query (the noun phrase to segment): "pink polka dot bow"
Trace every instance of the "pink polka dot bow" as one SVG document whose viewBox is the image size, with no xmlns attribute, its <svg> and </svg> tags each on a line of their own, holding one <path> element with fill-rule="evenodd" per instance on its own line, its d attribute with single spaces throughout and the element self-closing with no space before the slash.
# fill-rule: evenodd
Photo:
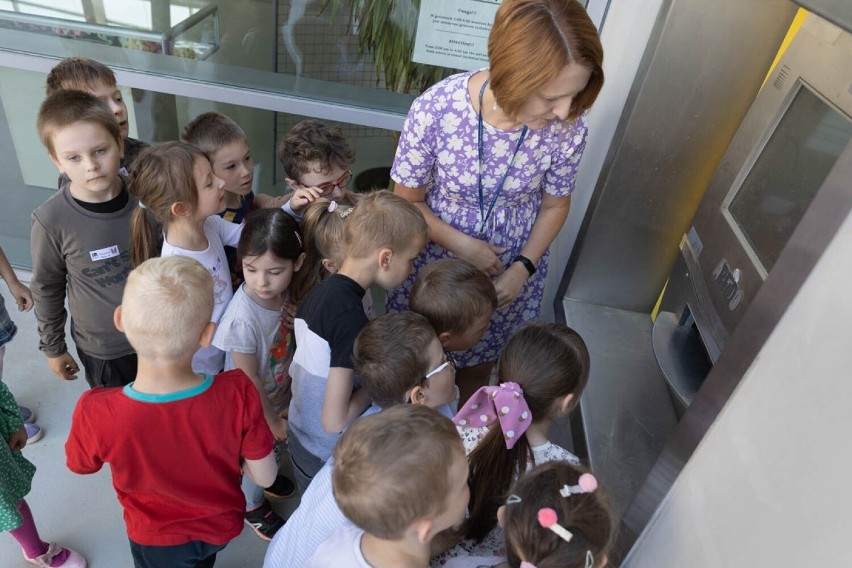
<svg viewBox="0 0 852 568">
<path fill-rule="evenodd" d="M 498 420 L 508 449 L 512 449 L 515 444 L 528 428 L 532 419 L 529 408 L 524 398 L 522 389 L 517 383 L 509 382 L 494 386 L 481 387 L 465 404 L 460 410 L 454 419 L 454 423 L 462 427 L 472 428 L 476 427 L 491 426 Z"/>
</svg>

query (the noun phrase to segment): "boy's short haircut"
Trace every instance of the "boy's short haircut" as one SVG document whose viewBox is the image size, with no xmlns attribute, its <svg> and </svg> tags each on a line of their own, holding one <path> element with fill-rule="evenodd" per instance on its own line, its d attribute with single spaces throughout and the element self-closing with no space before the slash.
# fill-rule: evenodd
<svg viewBox="0 0 852 568">
<path fill-rule="evenodd" d="M 113 71 L 105 65 L 92 59 L 84 57 L 70 57 L 62 60 L 52 68 L 47 77 L 46 86 L 46 94 L 49 96 L 60 90 L 81 90 L 86 91 L 94 87 L 99 83 L 111 87 L 117 84 Z"/>
<path fill-rule="evenodd" d="M 436 333 L 462 333 L 480 319 L 496 310 L 498 301 L 493 283 L 483 272 L 467 262 L 459 259 L 442 259 L 431 263 L 420 270 L 413 284 L 410 296 L 410 309 L 425 316 L 435 329 Z"/>
<path fill-rule="evenodd" d="M 297 123 L 285 137 L 279 142 L 276 153 L 277 158 L 283 167 L 286 177 L 301 183 L 302 174 L 310 173 L 312 166 L 319 164 L 323 172 L 331 170 L 335 167 L 345 168 L 354 162 L 354 153 L 339 127 L 332 129 L 320 121 L 309 119 Z"/>
<path fill-rule="evenodd" d="M 397 405 L 381 412 L 359 419 L 343 434 L 334 451 L 333 492 L 341 512 L 354 524 L 366 532 L 381 539 L 398 540 L 416 520 L 434 518 L 446 510 L 452 487 L 449 472 L 454 459 L 464 459 L 464 449 L 460 438 L 452 422 L 433 409 L 420 405 Z"/>
<path fill-rule="evenodd" d="M 345 257 L 364 258 L 386 246 L 399 255 L 419 241 L 425 242 L 427 235 L 427 226 L 423 215 L 410 201 L 387 190 L 377 190 L 363 197 L 348 218 L 345 228 Z"/>
<path fill-rule="evenodd" d="M 53 144 L 53 139 L 57 130 L 66 128 L 74 123 L 91 123 L 100 125 L 107 131 L 120 147 L 122 147 L 122 139 L 119 125 L 110 109 L 102 102 L 90 94 L 82 91 L 72 90 L 60 90 L 47 97 L 41 105 L 37 120 L 37 129 L 41 140 L 51 156 L 56 157 Z"/>
<path fill-rule="evenodd" d="M 166 362 L 174 361 L 198 350 L 200 336 L 211 318 L 213 306 L 213 282 L 210 274 L 197 260 L 183 256 L 168 256 L 149 259 L 131 271 L 127 279 L 122 301 L 122 323 L 128 340 L 140 357 Z"/>
<path fill-rule="evenodd" d="M 247 137 L 243 129 L 234 121 L 226 115 L 216 112 L 207 112 L 199 115 L 185 126 L 182 136 L 183 140 L 198 147 L 212 160 L 212 154 L 225 145 L 240 141 L 247 142 Z"/>
<path fill-rule="evenodd" d="M 424 316 L 411 312 L 401 312 L 382 316 L 370 322 L 364 327 L 355 340 L 352 357 L 356 374 L 362 378 L 362 385 L 370 399 L 381 408 L 387 408 L 405 402 L 405 393 L 423 383 L 425 375 L 431 370 L 428 350 L 431 343 L 437 339 L 437 334 Z"/>
</svg>

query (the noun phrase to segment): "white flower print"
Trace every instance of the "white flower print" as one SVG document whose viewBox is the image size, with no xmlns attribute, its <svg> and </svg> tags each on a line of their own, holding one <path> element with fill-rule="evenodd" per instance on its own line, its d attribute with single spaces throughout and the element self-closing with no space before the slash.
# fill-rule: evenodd
<svg viewBox="0 0 852 568">
<path fill-rule="evenodd" d="M 447 146 L 452 150 L 457 151 L 462 148 L 464 142 L 462 138 L 455 134 L 453 134 L 447 142 Z"/>
<path fill-rule="evenodd" d="M 440 125 L 444 133 L 451 134 L 456 131 L 461 122 L 461 118 L 454 114 L 450 113 L 442 116 L 440 121 Z"/>
<path fill-rule="evenodd" d="M 477 178 L 476 174 L 473 172 L 465 170 L 461 174 L 459 178 L 459 182 L 463 185 L 475 185 Z"/>
<path fill-rule="evenodd" d="M 452 153 L 446 150 L 440 151 L 437 157 L 438 163 L 445 166 L 451 164 L 455 163 L 455 154 Z"/>
<path fill-rule="evenodd" d="M 501 158 L 507 155 L 509 150 L 509 142 L 506 140 L 497 140 L 492 146 L 492 154 L 494 157 Z"/>
</svg>

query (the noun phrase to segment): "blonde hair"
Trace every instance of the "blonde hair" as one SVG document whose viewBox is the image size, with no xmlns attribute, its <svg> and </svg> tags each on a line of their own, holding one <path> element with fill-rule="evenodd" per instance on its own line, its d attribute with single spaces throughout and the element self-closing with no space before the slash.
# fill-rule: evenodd
<svg viewBox="0 0 852 568">
<path fill-rule="evenodd" d="M 488 50 L 491 87 L 497 104 L 510 116 L 517 116 L 524 103 L 547 85 L 569 64 L 578 64 L 588 69 L 591 74 L 586 87 L 574 97 L 568 119 L 574 119 L 592 106 L 603 85 L 603 50 L 596 27 L 581 4 L 575 0 L 505 0 L 498 9 L 488 40 Z"/>
<path fill-rule="evenodd" d="M 300 302 L 314 286 L 323 280 L 329 275 L 322 263 L 323 259 L 330 259 L 339 266 L 344 256 L 345 225 L 357 202 L 357 195 L 347 192 L 338 203 L 326 198 L 318 198 L 305 209 L 302 225 L 302 231 L 304 238 L 304 249 L 306 256 L 301 269 L 295 275 L 290 288 L 294 303 Z"/>
<path fill-rule="evenodd" d="M 396 252 L 400 252 L 413 245 L 419 240 L 425 241 L 427 237 L 427 225 L 421 212 L 410 201 L 387 190 L 377 190 L 363 197 L 356 208 L 349 217 L 345 229 L 345 257 L 364 258 L 386 246 Z"/>
<path fill-rule="evenodd" d="M 196 159 L 201 158 L 207 160 L 206 155 L 198 148 L 190 144 L 182 142 L 166 142 L 145 148 L 135 160 L 128 184 L 131 193 L 139 199 L 141 205 L 134 213 L 131 220 L 131 260 L 133 266 L 137 266 L 146 260 L 159 255 L 161 249 L 163 228 L 172 220 L 171 208 L 174 203 L 181 202 L 194 209 L 198 202 L 198 190 L 193 176 Z"/>
<path fill-rule="evenodd" d="M 416 520 L 436 517 L 447 509 L 452 486 L 448 471 L 454 459 L 464 459 L 464 451 L 461 439 L 451 421 L 434 410 L 420 405 L 397 405 L 370 416 L 359 419 L 343 434 L 334 451 L 333 492 L 340 509 L 349 520 L 364 531 L 379 538 L 393 540 L 399 539 L 407 528 Z"/>
<path fill-rule="evenodd" d="M 199 345 L 199 339 L 212 314 L 213 306 L 213 282 L 210 274 L 197 260 L 184 256 L 170 256 L 147 260 L 130 272 L 124 290 L 122 302 L 122 323 L 128 340 L 141 358 L 162 361 L 174 361 L 195 352 Z"/>
<path fill-rule="evenodd" d="M 115 141 L 119 148 L 124 147 L 120 132 L 120 128 L 113 114 L 105 104 L 90 94 L 82 91 L 72 90 L 59 90 L 47 97 L 43 102 L 40 107 L 37 119 L 37 128 L 41 141 L 52 157 L 56 158 L 53 140 L 58 130 L 67 128 L 74 124 L 95 124 L 101 126 Z"/>
<path fill-rule="evenodd" d="M 49 96 L 61 90 L 70 89 L 85 91 L 92 89 L 99 83 L 109 87 L 116 87 L 116 79 L 112 70 L 107 66 L 95 60 L 84 57 L 70 57 L 62 60 L 52 68 L 47 77 L 46 84 L 46 94 Z"/>
</svg>

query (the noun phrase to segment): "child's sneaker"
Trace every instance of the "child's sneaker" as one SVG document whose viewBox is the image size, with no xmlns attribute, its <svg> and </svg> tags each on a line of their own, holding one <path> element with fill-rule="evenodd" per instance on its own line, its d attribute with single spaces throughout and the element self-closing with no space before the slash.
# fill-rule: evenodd
<svg viewBox="0 0 852 568">
<path fill-rule="evenodd" d="M 37 424 L 33 423 L 26 423 L 25 421 L 24 426 L 26 431 L 27 437 L 27 445 L 39 441 L 43 437 L 44 431 Z"/>
<path fill-rule="evenodd" d="M 22 419 L 26 423 L 31 423 L 35 421 L 35 414 L 30 408 L 18 405 L 18 409 Z"/>
<path fill-rule="evenodd" d="M 24 553 L 24 558 L 29 562 L 43 568 L 47 568 L 51 567 L 55 568 L 59 567 L 64 568 L 87 568 L 88 565 L 86 559 L 79 553 L 71 549 L 62 547 L 55 543 L 50 543 L 47 552 L 35 558 L 29 558 Z M 53 565 L 54 557 L 67 553 L 64 562 Z"/>
<path fill-rule="evenodd" d="M 285 476 L 279 474 L 276 478 L 275 482 L 269 487 L 264 489 L 265 493 L 270 496 L 281 499 L 288 498 L 295 494 L 296 488 L 295 483 Z"/>
<path fill-rule="evenodd" d="M 255 509 L 245 513 L 245 521 L 256 533 L 263 540 L 270 541 L 281 527 L 286 523 L 272 508 L 268 501 L 264 501 L 262 505 Z"/>
</svg>

